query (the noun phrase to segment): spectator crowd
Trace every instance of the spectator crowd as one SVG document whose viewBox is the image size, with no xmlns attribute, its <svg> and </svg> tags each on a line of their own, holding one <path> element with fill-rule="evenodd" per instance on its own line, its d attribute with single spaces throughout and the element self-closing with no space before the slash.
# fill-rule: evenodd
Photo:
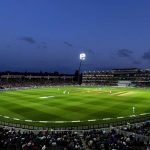
<svg viewBox="0 0 150 150">
<path fill-rule="evenodd" d="M 134 134 L 126 135 L 120 132 L 119 133 L 117 129 L 109 129 L 85 131 L 76 131 L 78 132 L 70 131 L 42 131 L 37 133 L 31 132 L 33 131 L 24 132 L 19 130 L 11 129 L 0 127 L 0 150 L 150 150 L 150 145 L 149 141 L 144 141 L 144 139 L 142 140 L 137 137 L 135 137 L 134 132 L 148 136 L 147 132 L 149 129 L 149 123 L 144 123 L 144 124 L 140 126 L 140 128 L 135 127 L 134 129 L 132 125 L 131 128 L 127 127 L 126 130 L 124 127 L 120 130 L 127 132 L 131 132 Z"/>
<path fill-rule="evenodd" d="M 54 132 L 48 133 L 47 131 L 45 132 L 40 132 L 37 134 L 36 134 L 32 132 L 25 132 L 21 133 L 21 131 L 17 131 L 13 129 L 8 129 L 0 128 L 0 150 L 66 150 L 83 150 L 83 147 L 82 142 L 80 137 L 77 133 L 71 132 Z"/>
</svg>

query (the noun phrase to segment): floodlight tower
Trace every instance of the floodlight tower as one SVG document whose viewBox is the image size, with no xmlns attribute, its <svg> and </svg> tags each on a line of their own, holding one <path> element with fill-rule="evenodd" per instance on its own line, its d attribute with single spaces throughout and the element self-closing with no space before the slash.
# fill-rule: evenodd
<svg viewBox="0 0 150 150">
<path fill-rule="evenodd" d="M 84 53 L 80 53 L 79 57 L 80 61 L 78 72 L 78 82 L 80 85 L 80 72 L 82 63 L 86 58 L 86 54 Z"/>
</svg>

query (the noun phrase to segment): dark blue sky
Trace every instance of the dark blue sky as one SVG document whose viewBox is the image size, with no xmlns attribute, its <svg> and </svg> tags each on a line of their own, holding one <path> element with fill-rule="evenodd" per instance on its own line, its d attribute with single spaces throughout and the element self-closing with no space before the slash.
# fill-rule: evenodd
<svg viewBox="0 0 150 150">
<path fill-rule="evenodd" d="M 0 71 L 8 70 L 15 71 L 57 71 L 69 73 L 73 73 L 79 66 L 79 53 L 83 51 L 87 53 L 87 58 L 82 67 L 82 70 L 98 70 L 103 69 L 135 67 L 142 68 L 148 68 L 150 64 L 150 0 L 20 0 L 1 0 L 0 3 Z"/>
</svg>

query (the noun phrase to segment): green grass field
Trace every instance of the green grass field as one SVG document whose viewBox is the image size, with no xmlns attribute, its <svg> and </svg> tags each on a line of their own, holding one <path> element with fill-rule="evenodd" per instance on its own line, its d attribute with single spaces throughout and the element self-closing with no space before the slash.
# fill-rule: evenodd
<svg viewBox="0 0 150 150">
<path fill-rule="evenodd" d="M 87 120 L 107 118 L 112 118 L 124 116 L 128 116 L 133 115 L 132 107 L 135 107 L 135 112 L 134 114 L 138 115 L 144 113 L 150 113 L 150 89 L 134 88 L 105 87 L 75 87 L 67 86 L 65 87 L 56 87 L 42 88 L 30 89 L 11 91 L 0 91 L 0 115 L 8 116 L 4 118 L 10 120 L 7 117 L 22 119 L 24 120 L 45 121 L 66 121 Z"/>
</svg>

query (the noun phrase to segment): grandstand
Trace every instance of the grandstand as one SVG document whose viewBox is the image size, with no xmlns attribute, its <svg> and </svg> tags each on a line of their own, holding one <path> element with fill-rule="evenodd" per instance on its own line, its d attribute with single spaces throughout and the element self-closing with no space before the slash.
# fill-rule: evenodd
<svg viewBox="0 0 150 150">
<path fill-rule="evenodd" d="M 10 72 L 2 72 L 4 73 L 0 73 L 0 87 L 3 88 L 7 88 L 22 87 L 26 87 L 43 86 L 57 85 L 66 84 L 73 84 L 75 83 L 74 79 L 74 75 L 69 75 L 54 73 L 28 73 Z"/>
<path fill-rule="evenodd" d="M 142 124 L 129 125 L 121 127 L 113 128 L 105 128 L 97 130 L 93 130 L 67 131 L 29 131 L 5 127 L 0 127 L 0 150 L 148 150 L 150 147 L 150 142 L 149 144 L 150 137 L 149 135 L 150 123 L 140 123 Z"/>
<path fill-rule="evenodd" d="M 130 68 L 128 69 L 114 69 L 106 71 L 84 71 L 83 74 L 83 78 L 82 82 L 83 84 L 94 85 L 108 85 L 115 86 L 119 85 L 124 86 L 132 86 L 149 87 L 150 85 L 150 70 L 148 69 L 144 69 Z"/>
<path fill-rule="evenodd" d="M 146 87 L 150 86 L 150 69 L 144 69 L 131 68 L 127 69 L 115 69 L 103 71 L 84 71 L 82 75 L 82 84 L 87 85 L 98 85 L 123 86 L 135 86 Z M 43 86 L 55 84 L 59 85 L 62 84 L 77 84 L 76 77 L 73 75 L 56 74 L 40 73 L 11 73 L 3 72 L 5 73 L 0 73 L 0 86 L 2 89 L 4 85 L 8 88 L 12 87 L 23 86 L 28 86 L 26 87 L 32 86 L 36 86 L 43 85 Z"/>
</svg>

